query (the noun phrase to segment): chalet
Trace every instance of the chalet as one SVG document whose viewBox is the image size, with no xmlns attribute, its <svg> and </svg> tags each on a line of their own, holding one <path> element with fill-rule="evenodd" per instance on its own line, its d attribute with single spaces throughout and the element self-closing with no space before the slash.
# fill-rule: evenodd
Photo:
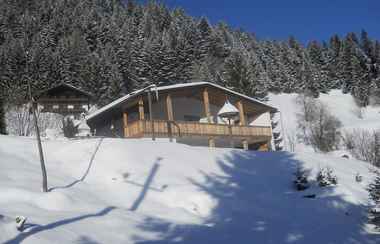
<svg viewBox="0 0 380 244">
<path fill-rule="evenodd" d="M 92 96 L 91 94 L 69 84 L 63 83 L 60 84 L 45 90 L 41 91 L 35 98 L 37 102 L 42 108 L 42 112 L 48 112 L 61 114 L 65 116 L 68 115 L 73 115 L 77 119 L 79 119 L 82 113 L 86 113 L 89 109 L 90 103 Z"/>
<path fill-rule="evenodd" d="M 276 108 L 270 106 L 257 100 L 213 83 L 205 82 L 194 82 L 158 87 L 150 87 L 139 90 L 120 98 L 91 114 L 87 118 L 87 123 L 96 135 L 101 136 L 127 138 L 157 137 L 174 139 L 178 142 L 194 145 L 208 145 L 212 147 L 227 147 L 231 146 L 239 148 L 250 149 L 269 150 L 272 133 L 270 124 L 269 113 L 277 112 Z M 259 117 L 263 117 L 263 113 L 269 115 L 265 117 L 268 122 L 263 125 L 256 125 L 255 123 Z"/>
</svg>

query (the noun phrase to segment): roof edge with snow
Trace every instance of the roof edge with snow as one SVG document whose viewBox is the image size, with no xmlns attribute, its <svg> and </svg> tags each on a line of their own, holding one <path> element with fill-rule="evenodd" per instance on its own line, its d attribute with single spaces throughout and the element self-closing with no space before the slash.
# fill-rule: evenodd
<svg viewBox="0 0 380 244">
<path fill-rule="evenodd" d="M 219 85 L 214 83 L 208 82 L 192 82 L 190 83 L 185 83 L 163 86 L 155 88 L 155 90 L 160 91 L 165 91 L 169 90 L 189 87 L 206 86 L 210 86 L 227 92 L 243 98 L 248 100 L 252 102 L 266 107 L 270 111 L 274 112 L 278 111 L 276 108 L 269 105 L 258 100 L 243 94 L 237 92 Z M 87 116 L 87 120 L 91 120 L 103 113 L 116 107 L 129 100 L 146 92 L 146 88 L 142 88 L 144 89 L 137 90 L 118 99 L 99 109 L 91 114 Z"/>
</svg>

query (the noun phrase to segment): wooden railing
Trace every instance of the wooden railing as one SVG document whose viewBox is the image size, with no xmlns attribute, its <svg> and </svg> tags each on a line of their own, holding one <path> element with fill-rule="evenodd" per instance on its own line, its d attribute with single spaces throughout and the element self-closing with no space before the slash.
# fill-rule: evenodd
<svg viewBox="0 0 380 244">
<path fill-rule="evenodd" d="M 271 128 L 263 126 L 243 126 L 235 125 L 229 126 L 229 125 L 205 123 L 182 121 L 173 121 L 171 122 L 163 120 L 154 120 L 153 123 L 155 135 L 160 136 L 166 137 L 172 135 L 173 137 L 186 136 L 229 136 L 231 135 L 235 137 L 271 137 Z M 152 127 L 151 121 L 147 120 L 139 120 L 129 124 L 125 129 L 125 133 L 127 137 L 140 137 L 152 134 Z"/>
</svg>

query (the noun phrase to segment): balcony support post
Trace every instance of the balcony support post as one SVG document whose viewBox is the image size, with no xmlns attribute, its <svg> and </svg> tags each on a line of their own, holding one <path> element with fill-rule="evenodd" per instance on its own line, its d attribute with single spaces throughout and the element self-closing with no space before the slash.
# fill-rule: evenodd
<svg viewBox="0 0 380 244">
<path fill-rule="evenodd" d="M 173 136 L 172 127 L 171 129 L 172 123 L 170 122 L 174 121 L 174 117 L 172 103 L 171 95 L 169 93 L 166 97 L 166 103 L 167 117 L 168 121 L 167 125 L 168 129 L 168 134 L 170 142 L 174 141 L 173 140 Z"/>
<path fill-rule="evenodd" d="M 237 107 L 239 111 L 240 125 L 244 126 L 248 125 L 247 124 L 245 116 L 243 103 L 240 99 L 237 103 Z"/>
<path fill-rule="evenodd" d="M 203 91 L 203 98 L 204 108 L 205 114 L 207 118 L 207 122 L 210 123 L 212 123 L 212 120 L 210 111 L 210 107 L 209 96 L 208 90 L 206 87 Z M 209 143 L 209 147 L 215 147 L 215 141 L 213 137 L 209 137 L 208 139 Z"/>
<path fill-rule="evenodd" d="M 139 114 L 139 120 L 143 120 L 145 119 L 144 104 L 143 99 L 144 98 L 140 97 L 138 102 Z"/>
<path fill-rule="evenodd" d="M 123 122 L 124 134 L 124 138 L 125 138 L 129 137 L 128 128 L 128 115 L 127 111 L 124 111 L 123 116 Z"/>
<path fill-rule="evenodd" d="M 209 137 L 208 142 L 210 148 L 215 148 L 215 141 L 213 137 Z"/>
<path fill-rule="evenodd" d="M 203 99 L 205 115 L 206 115 L 208 123 L 212 123 L 212 120 L 210 110 L 209 95 L 208 90 L 206 87 L 203 91 Z"/>
<path fill-rule="evenodd" d="M 245 150 L 249 150 L 249 147 L 248 142 L 245 138 L 242 142 L 243 146 L 244 151 Z"/>
</svg>

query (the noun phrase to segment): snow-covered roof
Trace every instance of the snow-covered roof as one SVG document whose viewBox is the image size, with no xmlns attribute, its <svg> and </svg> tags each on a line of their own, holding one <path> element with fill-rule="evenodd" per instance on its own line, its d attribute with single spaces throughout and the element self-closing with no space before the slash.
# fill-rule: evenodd
<svg viewBox="0 0 380 244">
<path fill-rule="evenodd" d="M 227 100 L 223 106 L 218 113 L 218 116 L 221 117 L 226 117 L 237 116 L 235 115 L 239 114 L 239 110 Z"/>
<path fill-rule="evenodd" d="M 91 94 L 76 87 L 72 85 L 65 83 L 61 83 L 57 85 L 50 88 L 44 90 L 39 93 L 36 97 L 39 98 L 43 95 L 51 91 L 60 89 L 65 87 L 78 92 L 81 94 L 90 98 L 92 97 L 92 94 Z"/>
<path fill-rule="evenodd" d="M 164 86 L 153 88 L 153 90 L 160 91 L 165 91 L 169 90 L 189 87 L 206 86 L 210 86 L 223 90 L 227 92 L 246 99 L 254 103 L 255 103 L 259 104 L 268 108 L 268 110 L 277 111 L 277 109 L 271 106 L 251 97 L 245 95 L 219 85 L 209 82 L 192 82 L 190 83 L 184 83 L 165 86 Z M 147 91 L 144 87 L 143 89 L 137 90 L 118 99 L 101 108 L 98 110 L 87 116 L 87 120 L 90 120 L 107 111 L 139 95 L 140 95 Z"/>
</svg>

